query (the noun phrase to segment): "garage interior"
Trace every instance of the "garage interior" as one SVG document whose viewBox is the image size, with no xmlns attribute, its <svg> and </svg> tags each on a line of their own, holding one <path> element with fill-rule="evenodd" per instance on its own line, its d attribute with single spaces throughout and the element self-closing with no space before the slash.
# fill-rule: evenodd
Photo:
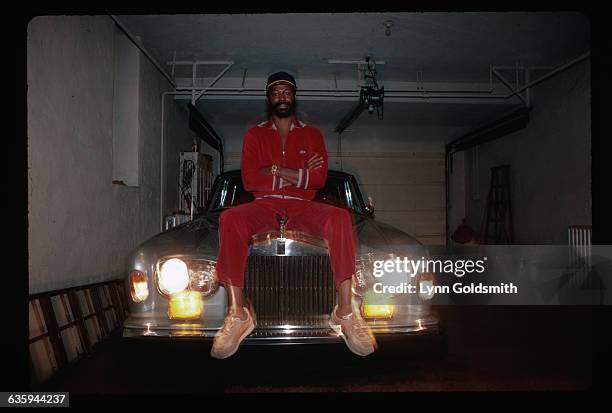
<svg viewBox="0 0 612 413">
<path fill-rule="evenodd" d="M 404 13 L 362 13 L 40 16 L 30 20 L 27 29 L 28 290 L 31 298 L 50 292 L 124 279 L 126 255 L 140 243 L 165 229 L 167 218 L 175 214 L 190 215 L 182 206 L 179 182 L 181 173 L 180 154 L 196 147 L 207 158 L 211 175 L 239 168 L 244 131 L 265 119 L 265 80 L 270 73 L 282 70 L 296 75 L 299 118 L 324 132 L 331 168 L 353 174 L 380 221 L 398 227 L 433 249 L 477 241 L 484 230 L 492 168 L 509 164 L 512 223 L 511 245 L 567 245 L 570 226 L 593 228 L 591 118 L 591 27 L 589 17 L 579 12 L 536 12 Z M 349 391 L 514 390 L 586 390 L 593 386 L 592 307 L 509 307 L 447 306 L 439 310 L 449 330 L 447 358 L 410 362 L 399 372 L 391 361 L 368 381 L 361 377 L 371 364 L 318 386 L 312 380 L 279 382 L 225 381 L 213 387 L 215 392 Z M 29 366 L 31 388 L 73 392 L 80 395 L 160 393 L 161 385 L 142 385 L 134 371 L 103 360 L 112 357 L 118 337 L 110 331 L 88 358 L 77 355 L 66 372 Z M 198 387 L 166 385 L 169 393 L 199 392 Z M 384 99 L 362 102 L 365 87 L 376 96 L 384 87 Z M 478 235 L 462 239 L 456 235 L 462 224 Z M 193 125 L 193 117 L 204 119 L 204 132 Z M 554 364 L 555 356 L 562 354 L 568 363 Z M 247 352 L 242 360 L 261 357 Z M 97 379 L 82 379 L 102 370 Z"/>
</svg>

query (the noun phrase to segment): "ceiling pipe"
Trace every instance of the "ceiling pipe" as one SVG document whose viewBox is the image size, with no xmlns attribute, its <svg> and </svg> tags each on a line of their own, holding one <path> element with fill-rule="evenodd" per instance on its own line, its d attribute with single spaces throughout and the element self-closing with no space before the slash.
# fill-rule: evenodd
<svg viewBox="0 0 612 413">
<path fill-rule="evenodd" d="M 389 93 L 460 93 L 491 94 L 493 91 L 493 72 L 494 68 L 490 64 L 489 71 L 489 88 L 477 90 L 471 89 L 440 89 L 430 90 L 419 87 L 410 89 L 402 89 L 388 90 Z M 193 92 L 194 90 L 203 92 L 210 91 L 250 91 L 261 92 L 260 88 L 244 88 L 246 69 L 242 79 L 242 87 L 238 88 L 212 88 L 212 85 L 219 79 L 219 75 L 207 88 L 195 88 L 195 80 L 192 80 L 193 87 L 176 87 L 177 91 L 187 90 Z M 360 94 L 360 88 L 340 89 L 337 88 L 337 79 L 334 74 L 334 79 L 336 86 L 334 89 L 324 88 L 326 89 L 318 88 L 302 89 L 298 90 L 298 94 L 302 94 L 306 92 L 353 93 Z M 234 61 L 182 61 L 176 62 L 166 62 L 172 65 L 178 64 L 194 66 L 198 64 L 220 64 L 233 65 Z M 367 61 L 341 61 L 337 60 L 333 61 L 330 60 L 329 63 L 350 63 L 367 64 Z M 377 62 L 380 64 L 384 64 L 384 62 Z"/>
<path fill-rule="evenodd" d="M 458 89 L 439 89 L 435 90 L 419 89 L 392 89 L 388 90 L 385 90 L 385 93 L 418 93 L 422 94 L 433 93 L 454 93 L 477 94 L 488 94 L 493 92 L 490 90 L 480 90 Z M 177 86 L 176 91 L 187 91 L 192 92 L 193 90 L 198 91 L 241 92 L 261 92 L 264 96 L 266 92 L 259 88 L 214 88 L 210 87 L 202 88 L 178 87 Z M 305 93 L 315 93 L 319 92 L 324 93 L 354 93 L 358 95 L 361 89 L 301 89 L 296 92 L 298 96 Z"/>
<path fill-rule="evenodd" d="M 371 62 L 367 60 L 352 60 L 332 59 L 328 59 L 328 63 L 333 64 L 351 64 L 366 65 Z M 379 65 L 383 65 L 387 63 L 384 61 L 373 60 L 373 63 Z"/>
<path fill-rule="evenodd" d="M 389 91 L 385 90 L 385 99 L 418 98 L 422 98 L 426 99 L 433 98 L 458 98 L 481 99 L 506 99 L 508 95 L 499 94 L 489 95 L 462 93 L 433 93 L 429 92 L 399 93 L 396 91 Z M 205 94 L 208 96 L 222 96 L 226 97 L 235 96 L 239 97 L 256 96 L 266 97 L 265 92 L 260 90 L 254 91 L 243 92 L 236 90 L 229 90 L 213 89 L 211 93 Z M 320 97 L 359 97 L 359 92 L 342 92 L 342 94 L 336 93 L 332 91 L 324 92 L 310 92 L 299 92 L 296 96 Z M 185 91 L 177 91 L 182 95 L 191 95 L 191 92 Z M 396 95 L 388 96 L 389 93 Z"/>
<path fill-rule="evenodd" d="M 460 91 L 456 90 L 435 90 L 403 89 L 391 89 L 385 91 L 386 97 L 408 98 L 479 98 L 508 99 L 527 89 L 532 87 L 549 78 L 590 57 L 590 52 L 587 52 L 565 64 L 560 66 L 548 73 L 518 89 L 506 95 L 492 95 L 492 89 L 479 91 L 477 90 L 464 90 Z M 342 89 L 338 90 L 330 89 L 306 89 L 298 91 L 297 96 L 319 96 L 323 97 L 328 96 L 334 97 L 338 93 L 351 93 L 343 96 L 355 97 L 359 95 L 359 90 L 353 89 Z M 204 90 L 216 92 L 257 92 L 263 96 L 266 94 L 259 88 L 210 88 L 198 88 L 194 90 Z M 503 80 L 497 71 L 492 66 L 490 70 Z M 177 90 L 191 90 L 191 88 L 177 88 Z M 519 95 L 523 101 L 526 99 Z M 509 87 L 506 81 L 503 82 Z"/>
<path fill-rule="evenodd" d="M 144 47 L 136 37 L 132 35 L 130 31 L 118 20 L 116 16 L 110 14 L 110 17 L 120 29 L 134 44 L 149 60 L 156 68 L 168 81 L 175 89 L 177 85 L 172 78 L 162 67 L 155 59 Z"/>
<path fill-rule="evenodd" d="M 217 61 L 207 60 L 185 61 L 178 61 L 172 60 L 174 61 L 166 62 L 167 65 L 221 65 L 225 65 L 232 64 L 235 62 L 231 61 Z"/>
<path fill-rule="evenodd" d="M 462 89 L 439 89 L 435 90 L 419 89 L 389 89 L 385 90 L 386 97 L 390 94 L 403 94 L 395 97 L 420 98 L 461 98 L 466 97 L 473 98 L 483 95 L 486 97 L 508 99 L 517 94 L 525 90 L 586 59 L 590 57 L 590 51 L 586 53 L 559 67 L 507 95 L 493 95 L 492 75 L 495 74 L 508 87 L 512 89 L 508 82 L 502 77 L 496 69 L 516 69 L 516 67 L 504 66 L 490 66 L 490 85 L 489 89 L 478 90 Z M 263 97 L 266 93 L 260 88 L 211 88 L 213 87 L 200 88 L 176 87 L 176 91 L 192 91 L 243 92 L 260 92 Z M 314 88 L 312 89 L 302 89 L 298 90 L 297 95 L 303 95 L 318 96 L 317 92 L 326 93 L 353 93 L 347 96 L 359 96 L 359 89 L 324 89 Z M 527 68 L 531 70 L 546 70 L 551 69 L 547 66 L 535 66 Z M 341 63 L 359 63 L 356 61 L 344 61 Z M 218 63 L 231 63 L 229 62 L 215 62 Z M 524 101 L 524 97 L 518 96 Z M 320 96 L 330 96 L 321 94 Z M 334 63 L 340 63 L 339 60 Z"/>
<path fill-rule="evenodd" d="M 514 66 L 494 66 L 494 69 L 509 70 L 524 70 L 528 69 L 531 70 L 552 70 L 556 68 L 553 66 L 522 66 L 516 65 Z"/>
<path fill-rule="evenodd" d="M 511 91 L 513 91 L 515 90 L 509 82 L 505 79 L 503 77 L 497 70 L 493 69 L 493 72 L 499 80 L 501 80 L 504 85 Z M 518 94 L 516 95 L 525 103 L 527 103 L 525 98 L 522 95 Z"/>
<path fill-rule="evenodd" d="M 195 105 L 195 104 L 200 97 L 209 89 L 213 87 L 218 81 L 218 80 L 222 78 L 225 74 L 234 64 L 233 60 L 232 62 L 231 61 L 227 65 L 217 76 L 209 85 L 208 88 L 201 90 L 199 94 L 193 99 L 192 100 L 192 104 Z"/>
<path fill-rule="evenodd" d="M 555 75 L 584 60 L 590 57 L 590 51 L 585 53 L 565 64 L 557 68 L 524 86 L 508 95 L 506 96 L 509 98 L 525 90 L 534 86 L 550 77 Z"/>
<path fill-rule="evenodd" d="M 208 86 L 210 87 L 201 88 L 179 87 L 176 88 L 177 91 L 187 91 L 191 92 L 192 90 L 201 91 L 235 91 L 260 92 L 265 94 L 265 90 L 261 88 L 255 88 L 233 87 L 235 88 L 225 87 L 215 88 Z M 352 92 L 359 93 L 359 89 L 298 89 L 296 94 L 302 93 L 302 91 L 311 92 Z"/>
</svg>

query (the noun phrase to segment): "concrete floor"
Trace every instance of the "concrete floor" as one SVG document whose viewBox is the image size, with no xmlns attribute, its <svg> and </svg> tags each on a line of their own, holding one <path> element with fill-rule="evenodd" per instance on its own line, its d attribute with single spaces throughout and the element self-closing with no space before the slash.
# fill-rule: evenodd
<svg viewBox="0 0 612 413">
<path fill-rule="evenodd" d="M 194 341 L 155 345 L 126 353 L 117 338 L 101 343 L 94 357 L 82 361 L 44 385 L 41 390 L 70 391 L 72 396 L 105 395 L 196 395 L 205 393 L 214 395 L 266 393 L 464 391 L 579 391 L 592 389 L 594 345 L 593 339 L 594 313 L 592 307 L 445 306 L 437 308 L 446 332 L 447 352 L 439 353 L 434 350 L 440 341 L 427 342 L 418 347 L 399 347 L 395 344 L 381 344 L 378 352 L 367 358 L 356 357 L 343 346 L 293 346 L 270 348 L 258 346 L 243 346 L 235 356 L 226 360 L 214 360 L 209 357 L 210 345 Z"/>
</svg>

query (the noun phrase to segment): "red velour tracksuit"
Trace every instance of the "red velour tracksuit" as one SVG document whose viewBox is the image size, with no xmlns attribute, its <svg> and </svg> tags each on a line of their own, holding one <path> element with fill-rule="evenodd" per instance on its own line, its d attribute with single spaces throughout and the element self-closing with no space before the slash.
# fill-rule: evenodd
<svg viewBox="0 0 612 413">
<path fill-rule="evenodd" d="M 356 236 L 353 227 L 352 217 L 348 210 L 312 200 L 318 189 L 324 186 L 327 177 L 328 159 L 323 136 L 319 130 L 294 119 L 283 149 L 280 134 L 271 119 L 248 130 L 244 139 L 242 152 L 241 171 L 244 188 L 255 196 L 253 201 L 226 210 L 220 215 L 219 230 L 220 247 L 216 270 L 220 282 L 243 288 L 250 238 L 256 233 L 280 228 L 275 214 L 288 216 L 285 229 L 299 231 L 325 239 L 328 244 L 331 265 L 336 286 L 353 275 L 355 271 Z M 273 164 L 299 170 L 299 178 L 297 186 L 277 176 L 260 173 L 259 169 Z M 306 168 L 307 160 L 314 154 L 322 155 L 324 162 L 322 166 L 312 170 Z"/>
</svg>

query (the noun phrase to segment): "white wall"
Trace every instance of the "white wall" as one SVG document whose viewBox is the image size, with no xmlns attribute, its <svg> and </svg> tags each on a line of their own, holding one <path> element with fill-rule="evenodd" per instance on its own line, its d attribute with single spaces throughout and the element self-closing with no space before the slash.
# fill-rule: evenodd
<svg viewBox="0 0 612 413">
<path fill-rule="evenodd" d="M 530 121 L 526 128 L 478 147 L 479 179 L 480 200 L 474 201 L 467 196 L 466 207 L 469 223 L 475 228 L 480 228 L 490 183 L 490 167 L 510 163 L 510 172 L 514 237 L 517 244 L 567 244 L 567 226 L 575 224 L 592 225 L 591 175 L 590 68 L 589 61 L 584 61 L 537 85 L 533 90 L 533 108 Z M 466 150 L 466 191 L 472 191 L 471 172 L 472 152 Z"/>
<path fill-rule="evenodd" d="M 112 184 L 113 44 L 115 25 L 108 16 L 51 16 L 34 18 L 28 25 L 27 76 L 28 90 L 28 202 L 29 292 L 33 293 L 86 284 L 123 276 L 125 260 L 130 249 L 159 230 L 160 162 L 160 141 L 161 91 L 171 89 L 169 85 L 145 58 L 141 62 L 140 155 L 140 186 L 128 187 Z M 173 136 L 172 150 L 181 145 L 190 148 L 191 134 L 183 127 L 186 121 L 175 113 L 179 111 L 173 101 L 167 133 Z"/>
</svg>

